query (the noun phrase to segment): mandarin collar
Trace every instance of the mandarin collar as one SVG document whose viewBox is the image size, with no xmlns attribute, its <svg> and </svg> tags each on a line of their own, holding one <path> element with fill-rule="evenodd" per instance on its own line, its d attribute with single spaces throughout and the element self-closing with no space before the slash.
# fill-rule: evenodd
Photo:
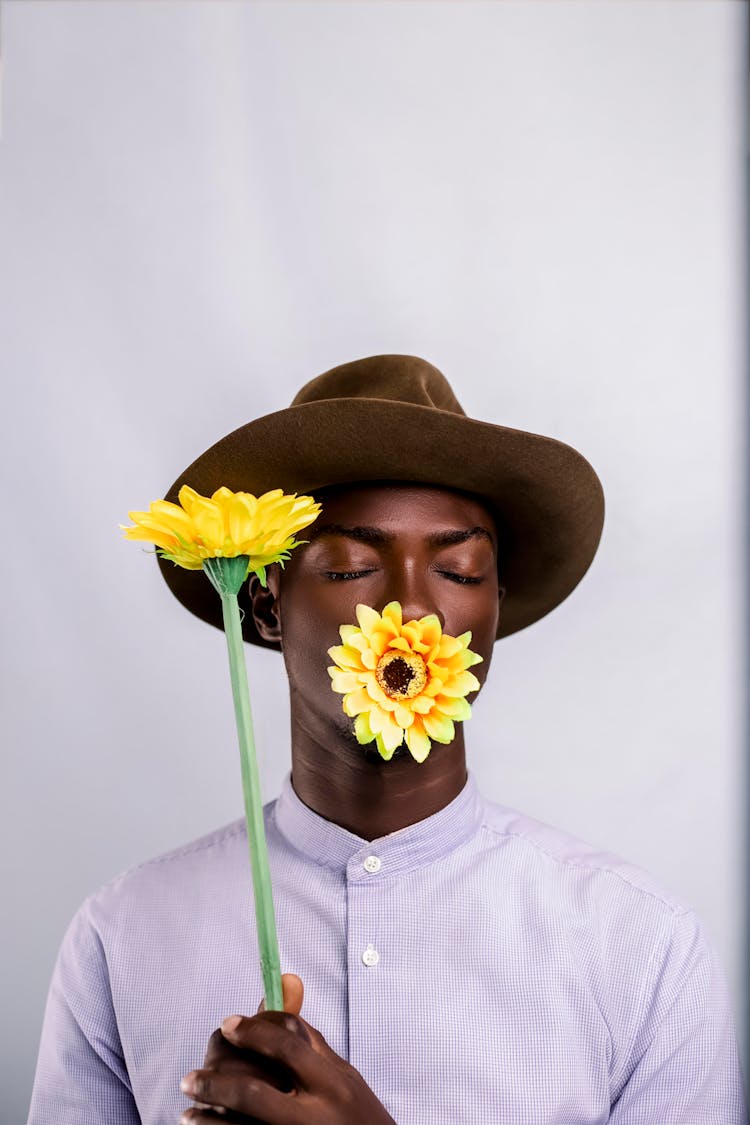
<svg viewBox="0 0 750 1125">
<path fill-rule="evenodd" d="M 294 849 L 315 863 L 343 873 L 348 871 L 349 877 L 369 879 L 368 869 L 363 867 L 365 859 L 378 858 L 381 877 L 402 873 L 434 862 L 462 845 L 475 835 L 484 817 L 484 804 L 471 771 L 467 771 L 467 780 L 462 790 L 449 804 L 429 817 L 380 838 L 368 841 L 316 813 L 301 801 L 292 785 L 291 772 L 286 775 L 273 811 L 273 818 L 279 832 Z"/>
</svg>

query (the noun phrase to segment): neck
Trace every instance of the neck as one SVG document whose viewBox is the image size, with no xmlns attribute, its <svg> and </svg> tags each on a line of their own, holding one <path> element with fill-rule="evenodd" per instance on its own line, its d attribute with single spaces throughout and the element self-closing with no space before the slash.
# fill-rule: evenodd
<svg viewBox="0 0 750 1125">
<path fill-rule="evenodd" d="M 424 819 L 445 807 L 458 795 L 465 785 L 467 776 L 462 726 L 457 726 L 457 736 L 450 745 L 434 744 L 426 761 L 418 764 L 405 747 L 389 761 L 383 760 L 374 749 L 374 744 L 366 748 L 353 743 L 339 732 L 329 730 L 316 732 L 309 721 L 301 721 L 292 702 L 292 785 L 299 798 L 316 813 L 366 840 L 376 839 Z"/>
</svg>

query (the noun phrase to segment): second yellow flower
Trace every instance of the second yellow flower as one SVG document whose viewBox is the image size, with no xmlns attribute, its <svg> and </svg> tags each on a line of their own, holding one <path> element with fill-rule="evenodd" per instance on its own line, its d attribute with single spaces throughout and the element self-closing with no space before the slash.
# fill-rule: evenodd
<svg viewBox="0 0 750 1125">
<path fill-rule="evenodd" d="M 388 761 L 404 741 L 415 760 L 422 763 L 430 753 L 431 741 L 450 743 L 455 736 L 454 722 L 469 719 L 472 710 L 465 696 L 479 689 L 479 681 L 468 669 L 483 658 L 470 650 L 471 632 L 456 637 L 444 634 L 437 616 L 431 615 L 404 623 L 400 604 L 394 600 L 383 608 L 382 615 L 366 605 L 359 604 L 355 609 L 359 626 L 343 625 L 339 630 L 343 644 L 327 650 L 335 665 L 328 668 L 334 691 L 343 694 L 342 708 L 354 721 L 354 732 L 360 744 L 375 742 L 380 755 Z"/>
</svg>

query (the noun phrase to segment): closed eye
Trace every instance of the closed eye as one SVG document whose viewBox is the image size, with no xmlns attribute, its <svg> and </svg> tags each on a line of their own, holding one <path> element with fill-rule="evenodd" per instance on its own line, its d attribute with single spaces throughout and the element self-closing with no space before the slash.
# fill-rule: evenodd
<svg viewBox="0 0 750 1125">
<path fill-rule="evenodd" d="M 462 584 L 478 584 L 483 581 L 482 577 L 467 576 L 444 570 L 441 570 L 437 572 L 452 581 Z"/>
<path fill-rule="evenodd" d="M 332 581 L 346 581 L 361 578 L 373 573 L 373 569 L 366 569 L 364 570 L 336 572 L 338 571 L 325 571 L 324 573 L 326 578 Z"/>
</svg>

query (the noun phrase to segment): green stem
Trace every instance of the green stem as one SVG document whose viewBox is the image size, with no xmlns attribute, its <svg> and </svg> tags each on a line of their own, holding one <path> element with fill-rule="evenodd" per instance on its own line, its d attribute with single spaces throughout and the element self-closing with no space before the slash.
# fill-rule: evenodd
<svg viewBox="0 0 750 1125">
<path fill-rule="evenodd" d="M 224 590 L 221 594 L 224 626 L 227 641 L 232 689 L 240 751 L 243 790 L 254 894 L 258 942 L 266 1010 L 283 1010 L 283 1000 L 278 942 L 275 922 L 269 862 L 264 827 L 259 775 L 255 747 L 246 667 L 245 663 L 239 607 L 236 594 Z"/>
</svg>

